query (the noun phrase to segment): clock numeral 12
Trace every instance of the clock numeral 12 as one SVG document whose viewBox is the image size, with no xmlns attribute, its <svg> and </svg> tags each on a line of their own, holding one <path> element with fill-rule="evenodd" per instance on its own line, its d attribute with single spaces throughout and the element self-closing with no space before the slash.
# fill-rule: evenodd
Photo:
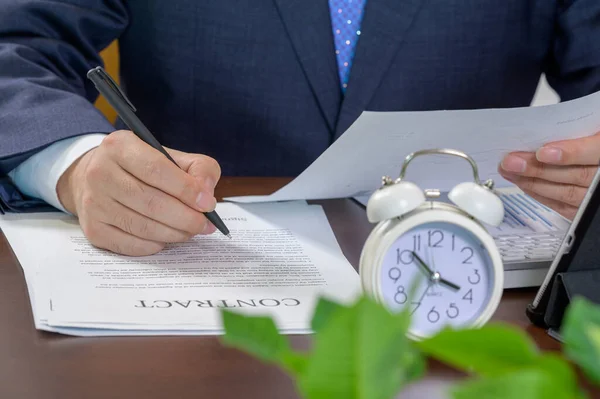
<svg viewBox="0 0 600 399">
<path fill-rule="evenodd" d="M 440 245 L 444 238 L 444 233 L 440 230 L 434 230 L 428 232 L 428 246 L 431 247 L 443 247 Z"/>
</svg>

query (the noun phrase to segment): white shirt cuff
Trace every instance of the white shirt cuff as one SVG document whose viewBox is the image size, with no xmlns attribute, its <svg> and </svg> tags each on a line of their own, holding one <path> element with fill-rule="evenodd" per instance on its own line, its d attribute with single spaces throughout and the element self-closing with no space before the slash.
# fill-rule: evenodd
<svg viewBox="0 0 600 399">
<path fill-rule="evenodd" d="M 58 181 L 64 172 L 79 158 L 90 150 L 100 145 L 106 134 L 88 134 L 58 141 L 32 156 L 14 169 L 8 174 L 17 188 L 23 193 L 31 197 L 41 199 L 65 213 L 69 213 L 60 203 L 56 189 Z"/>
</svg>

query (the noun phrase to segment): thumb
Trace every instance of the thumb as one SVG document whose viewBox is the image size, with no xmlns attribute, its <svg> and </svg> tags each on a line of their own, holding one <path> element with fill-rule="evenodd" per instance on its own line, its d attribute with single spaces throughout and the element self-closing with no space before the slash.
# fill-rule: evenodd
<svg viewBox="0 0 600 399">
<path fill-rule="evenodd" d="M 187 172 L 190 175 L 198 179 L 205 187 L 208 191 L 213 192 L 215 187 L 221 176 L 221 170 L 220 166 L 216 160 L 208 156 L 200 154 L 188 153 L 166 148 L 165 148 L 172 158 L 176 161 L 180 168 Z"/>
<path fill-rule="evenodd" d="M 557 165 L 598 165 L 600 162 L 600 132 L 593 135 L 575 139 L 565 140 L 558 141 L 546 144 L 536 151 L 536 157 L 539 162 Z"/>
</svg>

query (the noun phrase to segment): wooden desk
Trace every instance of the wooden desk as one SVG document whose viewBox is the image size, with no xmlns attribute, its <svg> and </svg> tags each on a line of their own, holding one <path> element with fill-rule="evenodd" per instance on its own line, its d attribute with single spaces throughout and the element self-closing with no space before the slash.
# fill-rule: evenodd
<svg viewBox="0 0 600 399">
<path fill-rule="evenodd" d="M 294 387 L 290 379 L 275 367 L 268 366 L 240 352 L 222 346 L 217 337 L 150 337 L 82 338 L 63 336 L 35 330 L 32 320 L 31 308 L 22 271 L 4 237 L 0 233 L 0 398 L 88 398 L 195 398 L 235 399 L 244 398 L 276 399 L 297 398 Z M 367 221 L 363 209 L 351 200 L 318 201 L 323 205 L 338 240 L 349 261 L 357 268 L 362 245 L 372 227 Z M 541 330 L 530 325 L 523 311 L 534 295 L 535 289 L 506 291 L 494 319 L 509 322 L 527 331 L 544 350 L 558 350 L 560 345 Z M 450 384 L 463 375 L 436 362 L 432 362 L 428 376 L 403 392 L 402 398 L 436 398 Z M 270 193 L 285 183 L 287 179 L 230 178 L 219 182 L 217 196 Z M 295 336 L 290 338 L 296 348 L 307 348 L 311 336 Z"/>
</svg>

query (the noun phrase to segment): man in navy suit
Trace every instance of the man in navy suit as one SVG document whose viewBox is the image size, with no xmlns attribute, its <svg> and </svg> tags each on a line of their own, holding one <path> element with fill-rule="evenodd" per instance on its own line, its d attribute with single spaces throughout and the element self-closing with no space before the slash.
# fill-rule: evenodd
<svg viewBox="0 0 600 399">
<path fill-rule="evenodd" d="M 261 0 L 36 0 L 0 0 L 0 203 L 5 210 L 21 212 L 56 208 L 76 215 L 92 244 L 123 254 L 142 255 L 160 251 L 166 243 L 187 240 L 190 236 L 215 231 L 200 213 L 215 207 L 213 190 L 221 175 L 297 175 L 350 126 L 363 110 L 390 111 L 529 106 L 542 73 L 564 101 L 600 90 L 600 0 Z M 565 215 L 574 215 L 600 159 L 600 135 L 578 140 L 547 144 L 535 153 L 513 153 L 501 162 L 501 173 L 537 199 Z M 121 83 L 138 110 L 139 117 L 170 151 L 184 172 L 118 124 L 113 126 L 92 106 L 97 94 L 85 72 L 101 63 L 98 53 L 115 39 L 120 39 Z"/>
</svg>

